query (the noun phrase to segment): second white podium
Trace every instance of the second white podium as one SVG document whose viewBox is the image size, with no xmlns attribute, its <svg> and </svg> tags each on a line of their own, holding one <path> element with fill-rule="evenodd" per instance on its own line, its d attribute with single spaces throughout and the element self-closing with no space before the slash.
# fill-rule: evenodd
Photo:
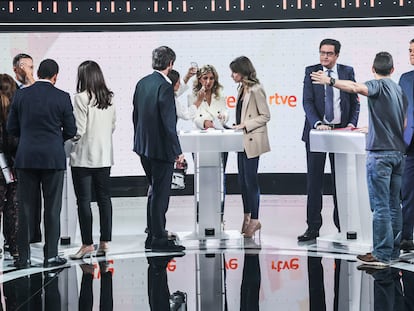
<svg viewBox="0 0 414 311">
<path fill-rule="evenodd" d="M 341 229 L 341 233 L 329 236 L 322 236 L 317 239 L 318 246 L 324 246 L 344 248 L 353 251 L 367 252 L 371 250 L 372 242 L 372 214 L 370 209 L 368 191 L 366 179 L 366 153 L 365 148 L 366 134 L 360 132 L 349 130 L 337 130 L 325 131 L 311 130 L 310 135 L 310 149 L 314 152 L 327 152 L 335 154 L 335 178 L 338 208 L 339 218 Z M 357 239 L 347 239 L 347 232 L 353 231 L 357 233 Z"/>
</svg>

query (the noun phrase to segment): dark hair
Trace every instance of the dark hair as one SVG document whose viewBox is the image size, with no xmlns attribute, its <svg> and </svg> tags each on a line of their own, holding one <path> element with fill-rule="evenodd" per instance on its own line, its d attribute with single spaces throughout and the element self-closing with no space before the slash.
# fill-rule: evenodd
<svg viewBox="0 0 414 311">
<path fill-rule="evenodd" d="M 93 105 L 100 109 L 107 109 L 111 105 L 112 105 L 111 101 L 113 96 L 113 92 L 108 89 L 105 82 L 102 71 L 99 65 L 95 62 L 91 60 L 88 60 L 81 63 L 78 68 L 77 85 L 77 92 L 81 92 L 86 91 L 90 101 L 94 95 L 97 101 Z"/>
<path fill-rule="evenodd" d="M 37 74 L 40 79 L 49 79 L 51 78 L 59 72 L 59 67 L 57 63 L 57 62 L 52 59 L 45 59 L 40 63 L 39 68 Z"/>
<path fill-rule="evenodd" d="M 152 68 L 156 70 L 160 70 L 161 71 L 165 69 L 169 66 L 171 62 L 174 63 L 176 59 L 176 56 L 174 51 L 170 48 L 166 46 L 162 46 L 153 50 L 152 55 Z"/>
<path fill-rule="evenodd" d="M 173 69 L 168 73 L 167 77 L 171 80 L 173 88 L 174 88 L 174 87 L 180 78 L 180 73 Z"/>
<path fill-rule="evenodd" d="M 340 53 L 341 45 L 339 41 L 334 39 L 325 39 L 320 42 L 319 50 L 323 45 L 333 45 L 334 47 L 335 54 L 339 54 Z"/>
<path fill-rule="evenodd" d="M 414 39 L 413 38 L 410 42 L 411 43 L 409 44 L 414 43 Z"/>
<path fill-rule="evenodd" d="M 29 55 L 24 53 L 20 53 L 16 55 L 13 59 L 13 67 L 18 67 L 20 60 L 23 59 L 27 58 L 31 59 L 33 58 Z"/>
<path fill-rule="evenodd" d="M 250 59 L 245 56 L 240 56 L 233 60 L 229 65 L 232 72 L 235 73 L 242 75 L 244 84 L 249 87 L 255 84 L 259 83 L 259 79 L 256 76 L 256 71 Z"/>
<path fill-rule="evenodd" d="M 393 68 L 393 59 L 391 54 L 387 52 L 380 52 L 376 54 L 373 64 L 374 72 L 382 76 L 386 76 L 390 75 Z"/>
<path fill-rule="evenodd" d="M 4 125 L 6 123 L 9 107 L 11 102 L 14 94 L 17 88 L 16 83 L 12 77 L 10 75 L 6 74 L 0 74 L 0 92 L 1 108 L 0 106 L 1 111 L 0 115 L 1 121 Z"/>
</svg>

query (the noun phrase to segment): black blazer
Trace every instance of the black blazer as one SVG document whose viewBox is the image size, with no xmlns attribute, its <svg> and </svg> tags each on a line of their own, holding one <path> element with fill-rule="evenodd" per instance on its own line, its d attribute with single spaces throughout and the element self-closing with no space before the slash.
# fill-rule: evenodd
<svg viewBox="0 0 414 311">
<path fill-rule="evenodd" d="M 306 117 L 302 138 L 302 141 L 309 142 L 309 133 L 311 129 L 313 129 L 316 122 L 322 121 L 325 113 L 325 89 L 323 84 L 313 84 L 310 75 L 310 73 L 324 69 L 321 64 L 306 67 L 305 72 L 303 92 L 303 105 Z M 357 126 L 360 108 L 358 95 L 340 91 L 341 121 L 341 127 L 345 127 L 350 123 Z M 354 72 L 353 68 L 345 65 L 337 64 L 338 78 L 342 80 L 350 80 L 355 81 Z"/>
<path fill-rule="evenodd" d="M 174 162 L 178 155 L 182 153 L 176 130 L 176 112 L 174 95 L 172 85 L 163 77 L 161 73 L 154 71 L 153 73 L 143 78 L 137 83 L 133 100 L 134 147 L 133 150 L 139 155 L 143 155 L 151 159 L 155 159 L 170 162 Z"/>
<path fill-rule="evenodd" d="M 69 94 L 56 88 L 52 83 L 45 81 L 37 81 L 33 85 L 16 91 L 9 113 L 7 125 L 7 131 L 13 135 L 19 137 L 19 142 L 16 155 L 15 164 L 15 168 L 26 169 L 66 169 L 66 158 L 64 148 L 64 141 L 75 136 L 77 130 L 73 113 L 72 106 Z"/>
</svg>

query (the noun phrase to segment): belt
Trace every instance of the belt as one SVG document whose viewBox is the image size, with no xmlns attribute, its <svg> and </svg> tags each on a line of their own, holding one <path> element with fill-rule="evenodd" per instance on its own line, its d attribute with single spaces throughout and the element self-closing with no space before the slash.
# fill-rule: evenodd
<svg viewBox="0 0 414 311">
<path fill-rule="evenodd" d="M 342 127 L 341 124 L 324 124 L 334 129 L 337 128 L 341 128 Z"/>
</svg>

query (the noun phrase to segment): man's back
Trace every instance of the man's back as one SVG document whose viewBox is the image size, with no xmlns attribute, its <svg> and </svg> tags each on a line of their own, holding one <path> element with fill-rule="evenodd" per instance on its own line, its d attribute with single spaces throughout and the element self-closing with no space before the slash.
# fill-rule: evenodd
<svg viewBox="0 0 414 311">
<path fill-rule="evenodd" d="M 374 151 L 379 151 L 392 150 L 404 152 L 405 146 L 403 138 L 404 124 L 404 120 L 407 107 L 407 102 L 402 92 L 401 87 L 389 78 L 379 79 L 365 82 L 368 88 L 368 105 L 370 116 L 370 120 L 367 141 L 367 150 Z"/>
<path fill-rule="evenodd" d="M 176 115 L 174 95 L 172 85 L 166 81 L 164 77 L 158 72 L 154 72 L 140 80 L 137 85 L 135 91 L 133 104 L 134 104 L 133 120 L 134 124 L 134 150 L 137 154 L 147 156 L 145 157 L 166 161 L 173 162 L 181 152 L 176 131 Z"/>
<path fill-rule="evenodd" d="M 76 135 L 76 127 L 69 94 L 54 87 L 51 83 L 44 81 L 38 81 L 30 87 L 20 90 L 16 94 L 12 104 L 7 126 L 7 130 L 12 134 L 20 137 L 15 164 L 16 168 L 55 169 L 66 169 L 66 164 L 65 155 L 63 146 L 64 140 L 68 139 Z"/>
</svg>

